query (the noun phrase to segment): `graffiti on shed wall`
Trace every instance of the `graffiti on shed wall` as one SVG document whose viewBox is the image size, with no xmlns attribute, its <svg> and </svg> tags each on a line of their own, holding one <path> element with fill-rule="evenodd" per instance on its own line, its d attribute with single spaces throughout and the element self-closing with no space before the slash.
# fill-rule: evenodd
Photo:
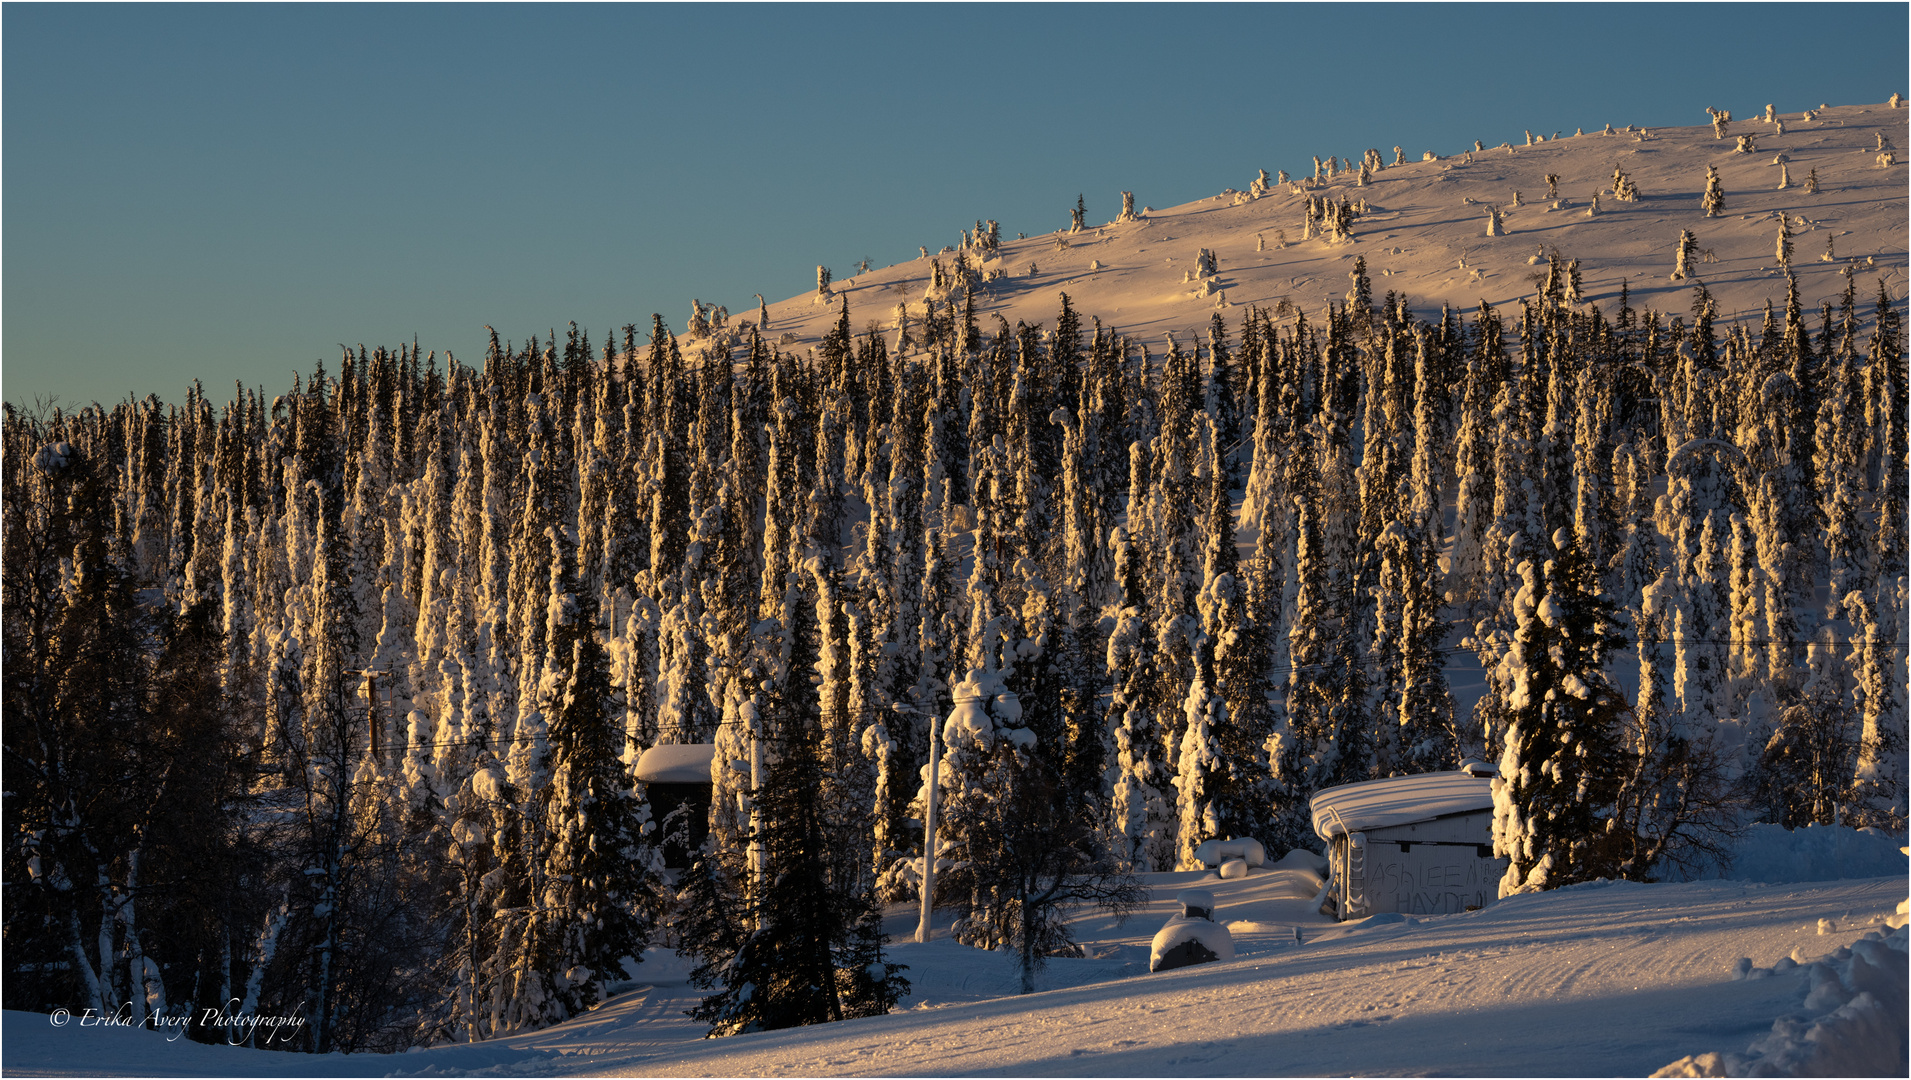
<svg viewBox="0 0 1911 1080">
<path fill-rule="evenodd" d="M 1474 845 L 1415 844 L 1404 853 L 1396 845 L 1382 842 L 1370 844 L 1365 854 L 1364 892 L 1369 910 L 1421 914 L 1453 913 L 1484 906 L 1497 896 L 1499 879 L 1504 869 L 1503 860 L 1481 860 Z"/>
</svg>

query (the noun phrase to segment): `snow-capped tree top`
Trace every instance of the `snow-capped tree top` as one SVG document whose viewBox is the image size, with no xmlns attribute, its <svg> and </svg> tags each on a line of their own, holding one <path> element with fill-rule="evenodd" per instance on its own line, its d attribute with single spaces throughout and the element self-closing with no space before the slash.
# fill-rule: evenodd
<svg viewBox="0 0 1911 1080">
<path fill-rule="evenodd" d="M 1002 672 L 988 667 L 973 667 L 953 689 L 955 704 L 944 727 L 944 740 L 952 748 L 972 746 L 987 750 L 997 736 L 1008 739 L 1020 748 L 1027 749 L 1036 744 L 1035 734 L 1021 726 L 1022 708 L 1018 696 L 1008 689 Z"/>
</svg>

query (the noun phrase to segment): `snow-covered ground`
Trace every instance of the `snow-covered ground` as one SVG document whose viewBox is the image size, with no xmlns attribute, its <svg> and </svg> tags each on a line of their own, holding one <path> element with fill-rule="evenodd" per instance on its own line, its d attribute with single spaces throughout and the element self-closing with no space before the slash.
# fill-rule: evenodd
<svg viewBox="0 0 1911 1080">
<path fill-rule="evenodd" d="M 1741 1072 L 1761 1064 L 1806 1074 L 1905 1074 L 1906 959 L 1904 922 L 1905 862 L 1895 843 L 1877 833 L 1755 831 L 1741 848 L 1741 863 L 1782 878 L 1840 858 L 1846 871 L 1882 875 L 1814 882 L 1715 880 L 1668 884 L 1597 883 L 1509 899 L 1471 913 L 1421 918 L 1384 915 L 1337 925 L 1313 907 L 1320 880 L 1307 870 L 1269 866 L 1233 881 L 1202 871 L 1148 875 L 1154 903 L 1123 926 L 1090 912 L 1075 920 L 1087 956 L 1050 961 L 1036 994 L 1020 997 L 1010 956 L 973 950 L 940 936 L 926 946 L 909 941 L 914 912 L 899 906 L 888 919 L 893 959 L 908 964 L 914 992 L 893 1015 L 712 1041 L 682 1013 L 699 997 L 674 954 L 654 950 L 641 972 L 649 984 L 612 999 L 586 1017 L 533 1034 L 396 1055 L 306 1056 L 200 1045 L 150 1032 L 54 1025 L 47 1015 L 5 1012 L 0 1068 L 19 1076 L 157 1075 L 360 1076 L 553 1075 L 1343 1075 L 1348 1074 L 1643 1075 L 1668 1066 Z M 1237 946 L 1235 960 L 1148 974 L 1148 942 L 1191 885 L 1210 890 Z"/>
<path fill-rule="evenodd" d="M 1053 325 L 1063 291 L 1079 311 L 1158 349 L 1169 331 L 1188 343 L 1205 333 L 1212 310 L 1250 304 L 1275 310 L 1283 299 L 1317 321 L 1329 301 L 1343 301 L 1356 257 L 1365 257 L 1376 298 L 1398 291 L 1424 316 L 1448 303 L 1465 312 L 1534 296 L 1546 251 L 1581 261 L 1582 297 L 1613 315 L 1623 280 L 1635 306 L 1683 314 L 1700 279 L 1714 296 L 1721 321 L 1759 316 L 1767 299 L 1783 310 L 1786 284 L 1776 258 L 1780 212 L 1794 232 L 1793 268 L 1808 313 L 1843 290 L 1842 268 L 1855 265 L 1866 300 L 1882 275 L 1900 299 L 1905 293 L 1907 251 L 1907 109 L 1880 104 L 1828 107 L 1807 121 L 1801 112 L 1819 103 L 1778 103 L 1783 132 L 1762 120 L 1764 103 L 1713 102 L 1733 112 L 1727 138 L 1717 139 L 1700 102 L 1692 103 L 1696 126 L 1627 131 L 1625 117 L 1614 117 L 1611 135 L 1597 128 L 1525 146 L 1525 132 L 1481 132 L 1484 150 L 1423 161 L 1424 147 L 1402 146 L 1406 163 L 1373 173 L 1369 185 L 1357 186 L 1358 168 L 1300 195 L 1281 184 L 1259 199 L 1240 202 L 1255 176 L 1215 178 L 1230 189 L 1205 200 L 1146 212 L 1139 221 L 1090 227 L 1080 234 L 1004 235 L 999 255 L 983 265 L 1004 274 L 978 297 L 979 315 Z M 895 325 L 894 308 L 904 300 L 918 318 L 932 269 L 926 258 L 839 278 L 828 301 L 808 293 L 769 306 L 771 335 L 796 348 L 813 345 L 834 322 L 837 298 L 848 296 L 853 329 Z M 1349 242 L 1301 238 L 1307 197 L 1368 202 Z M 1693 231 L 1699 248 L 1689 280 L 1669 281 L 1680 230 Z M 1700 204 L 1708 165 L 1717 167 L 1727 199 L 1722 216 L 1707 218 Z M 1219 259 L 1214 294 L 1182 279 L 1205 247 Z M 1118 204 L 1113 191 L 1090 196 L 1089 221 L 1110 221 Z M 1611 194 L 1615 167 L 1639 189 L 1637 201 L 1620 201 Z M 1311 174 L 1312 161 L 1268 161 L 1267 172 L 1286 167 L 1297 181 Z M 1486 236 L 1489 206 L 1503 212 L 1505 235 Z M 957 221 L 949 237 L 922 238 L 932 256 L 969 223 Z M 1882 167 L 1876 147 L 1882 134 L 1899 159 Z M 1319 147 L 1357 163 L 1366 147 Z M 1736 153 L 1740 135 L 1752 135 L 1756 152 Z M 1557 176 L 1558 209 L 1548 194 L 1547 175 Z M 1058 206 L 1055 225 L 1066 226 L 1067 208 Z M 1396 159 L 1392 147 L 1379 147 L 1384 162 Z M 1790 186 L 1780 190 L 1781 159 Z M 1814 169 L 1819 190 L 1805 190 Z M 1596 192 L 1600 212 L 1587 216 Z"/>
</svg>

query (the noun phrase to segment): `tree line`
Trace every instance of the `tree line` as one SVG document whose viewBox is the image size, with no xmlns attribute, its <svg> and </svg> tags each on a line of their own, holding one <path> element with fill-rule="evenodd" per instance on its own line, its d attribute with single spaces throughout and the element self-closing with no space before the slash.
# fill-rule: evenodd
<svg viewBox="0 0 1911 1080">
<path fill-rule="evenodd" d="M 623 962 L 660 943 L 694 955 L 716 1033 L 885 1012 L 907 988 L 883 950 L 879 906 L 914 896 L 930 857 L 961 941 L 1017 948 L 1028 966 L 1073 948 L 1044 883 L 1097 881 L 1080 899 L 1132 905 L 1124 874 L 1189 867 L 1202 840 L 1253 835 L 1277 851 L 1316 845 L 1306 801 L 1325 786 L 1488 759 L 1500 765 L 1496 842 L 1511 864 L 1503 892 L 1618 875 L 1643 881 L 1721 845 L 1746 820 L 1905 826 L 1905 369 L 1901 316 L 1885 292 L 1861 305 L 1855 282 L 1811 319 L 1793 286 L 1760 323 L 1719 326 L 1704 286 L 1679 316 L 1579 302 L 1570 265 L 1553 261 L 1537 294 L 1515 308 L 1418 315 L 1355 268 L 1347 298 L 1318 314 L 1247 307 L 1155 352 L 1060 303 L 1052 327 L 978 319 L 972 274 L 858 333 L 845 300 L 816 348 L 787 354 L 756 325 L 698 312 L 680 339 L 657 317 L 596 346 L 577 326 L 517 345 L 493 335 L 480 367 L 402 347 L 350 350 L 273 397 L 248 389 L 62 410 L 5 410 L 6 1006 L 177 1016 L 214 1003 L 302 1018 L 300 1050 L 380 1050 L 536 1028 L 580 1013 L 630 981 Z M 661 866 L 662 833 L 633 765 L 661 743 L 715 743 L 709 843 L 681 876 Z M 922 850 L 929 713 L 945 717 L 937 850 Z M 1449 659 L 1476 654 L 1488 685 L 1470 716 L 1455 710 Z"/>
</svg>

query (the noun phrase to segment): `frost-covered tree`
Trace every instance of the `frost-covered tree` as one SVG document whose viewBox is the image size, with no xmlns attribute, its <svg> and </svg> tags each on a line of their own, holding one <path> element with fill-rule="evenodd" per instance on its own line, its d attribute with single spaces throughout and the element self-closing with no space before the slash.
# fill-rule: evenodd
<svg viewBox="0 0 1911 1080">
<path fill-rule="evenodd" d="M 1689 259 L 1698 250 L 1696 237 L 1688 230 L 1681 230 L 1675 249 L 1675 267 L 1671 276 L 1671 280 L 1685 280 L 1690 272 Z"/>
<path fill-rule="evenodd" d="M 1169 780 L 1161 750 L 1161 702 L 1157 699 L 1156 641 L 1149 625 L 1145 579 L 1150 553 L 1143 519 L 1131 508 L 1128 525 L 1110 533 L 1116 577 L 1123 594 L 1108 645 L 1107 666 L 1115 685 L 1108 718 L 1117 755 L 1111 773 L 1113 828 L 1123 837 L 1125 861 L 1146 872 L 1168 863 L 1170 811 L 1163 792 Z M 1145 506 L 1149 457 L 1139 441 L 1130 447 L 1130 508 Z"/>
<path fill-rule="evenodd" d="M 1613 631 L 1614 608 L 1598 596 L 1594 570 L 1578 549 L 1572 530 L 1561 528 L 1553 537 L 1554 554 L 1537 567 L 1531 559 L 1520 564 L 1522 586 L 1513 601 L 1516 627 L 1500 664 L 1501 676 L 1511 688 L 1508 723 L 1494 791 L 1494 848 L 1510 862 L 1499 889 L 1502 896 L 1610 876 L 1615 867 L 1606 839 L 1618 793 L 1624 700 L 1603 672 L 1607 655 L 1625 641 Z"/>
<path fill-rule="evenodd" d="M 1725 194 L 1716 167 L 1708 165 L 1704 191 L 1702 195 L 1701 204 L 1706 217 L 1720 217 L 1725 207 Z"/>
<path fill-rule="evenodd" d="M 640 959 L 649 942 L 661 863 L 649 839 L 650 813 L 619 758 L 623 740 L 622 710 L 611 682 L 609 657 L 598 638 L 596 599 L 577 588 L 573 550 L 566 535 L 553 529 L 552 576 L 546 670 L 540 688 L 549 720 L 550 783 L 542 793 L 549 846 L 543 877 L 545 891 L 535 902 L 547 924 L 543 972 L 555 1005 L 573 1016 L 601 1002 L 609 982 L 621 978 L 624 957 Z"/>
</svg>

